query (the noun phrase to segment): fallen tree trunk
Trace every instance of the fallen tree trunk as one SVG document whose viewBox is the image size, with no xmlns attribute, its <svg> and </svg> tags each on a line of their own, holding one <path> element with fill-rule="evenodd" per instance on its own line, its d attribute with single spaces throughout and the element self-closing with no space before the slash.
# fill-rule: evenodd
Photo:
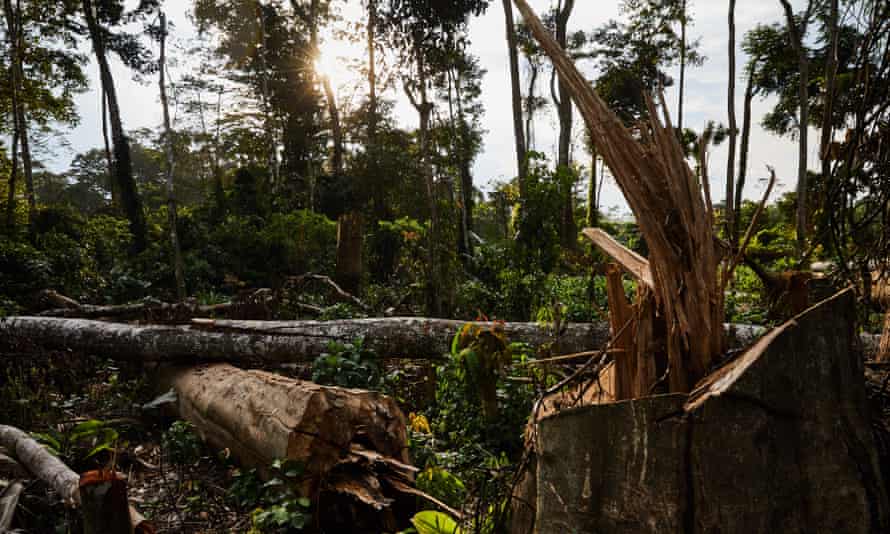
<svg viewBox="0 0 890 534">
<path fill-rule="evenodd" d="M 354 503 L 369 507 L 384 516 L 395 514 L 395 508 L 415 498 L 403 489 L 412 486 L 415 469 L 409 465 L 405 417 L 393 399 L 376 392 L 323 386 L 262 371 L 245 371 L 226 364 L 168 370 L 161 383 L 168 383 L 177 393 L 179 415 L 194 425 L 199 435 L 216 448 L 228 450 L 245 465 L 255 467 L 266 476 L 274 460 L 295 460 L 306 468 L 300 484 L 302 495 L 348 495 Z M 385 526 L 390 529 L 396 525 L 384 519 Z M 319 514 L 325 518 L 337 514 Z"/>
<path fill-rule="evenodd" d="M 194 326 L 139 326 L 90 320 L 23 316 L 0 319 L 0 353 L 6 344 L 16 352 L 29 345 L 53 349 L 79 351 L 119 360 L 170 362 L 204 362 L 219 361 L 274 364 L 309 362 L 327 350 L 330 341 L 349 342 L 363 336 L 366 345 L 384 358 L 435 359 L 449 352 L 453 336 L 465 322 L 454 320 L 417 318 L 387 318 L 332 321 L 259 321 L 197 320 Z M 547 328 L 534 323 L 503 323 L 508 340 L 527 343 L 534 348 L 544 347 L 542 356 L 584 352 L 601 348 L 609 339 L 609 323 L 569 323 L 559 337 L 558 343 L 551 345 L 553 339 Z M 752 325 L 724 325 L 728 346 L 736 348 L 749 345 L 766 331 L 763 327 Z M 861 339 L 864 355 L 875 355 L 880 337 L 863 334 Z M 23 345 L 15 340 L 28 341 Z"/>
<path fill-rule="evenodd" d="M 330 341 L 345 343 L 363 337 L 366 345 L 382 357 L 423 358 L 438 358 L 449 352 L 453 336 L 465 322 L 456 320 L 417 318 L 385 318 L 330 321 L 260 321 L 196 320 L 192 326 L 138 326 L 89 320 L 23 316 L 0 319 L 0 340 L 22 338 L 46 348 L 81 351 L 116 359 L 155 361 L 217 361 L 282 363 L 310 361 L 327 351 Z M 608 326 L 601 323 L 568 324 L 551 347 L 555 339 L 546 327 L 533 323 L 503 323 L 508 339 L 548 349 L 550 353 L 565 352 L 578 352 L 601 346 L 608 339 Z"/>
</svg>

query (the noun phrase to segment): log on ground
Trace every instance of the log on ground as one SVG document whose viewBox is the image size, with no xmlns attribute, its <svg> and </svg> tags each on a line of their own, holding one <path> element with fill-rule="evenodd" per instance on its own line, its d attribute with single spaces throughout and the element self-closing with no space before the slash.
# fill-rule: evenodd
<svg viewBox="0 0 890 534">
<path fill-rule="evenodd" d="M 405 417 L 393 399 L 377 392 L 324 386 L 257 370 L 241 370 L 225 363 L 169 370 L 162 380 L 176 391 L 179 415 L 192 423 L 201 437 L 216 448 L 227 449 L 245 465 L 254 467 L 266 477 L 274 460 L 294 460 L 306 467 L 301 489 L 304 495 L 347 495 L 353 504 L 369 508 L 382 515 L 383 526 L 393 527 L 385 520 L 400 515 L 396 509 L 414 498 L 400 489 L 413 486 L 414 468 L 409 465 Z"/>
<path fill-rule="evenodd" d="M 332 321 L 275 321 L 197 320 L 190 326 L 135 325 L 78 319 L 18 316 L 0 320 L 0 342 L 21 338 L 46 348 L 78 351 L 116 359 L 175 362 L 223 361 L 238 362 L 286 363 L 311 361 L 328 350 L 330 341 L 347 343 L 363 337 L 366 346 L 385 358 L 438 358 L 449 352 L 452 339 L 465 321 L 414 317 L 361 319 Z M 586 323 L 568 324 L 558 336 L 553 336 L 548 327 L 533 323 L 502 323 L 508 339 L 526 343 L 536 348 L 545 347 L 549 353 L 578 352 L 603 346 L 608 337 L 608 326 L 603 323 Z"/>
</svg>

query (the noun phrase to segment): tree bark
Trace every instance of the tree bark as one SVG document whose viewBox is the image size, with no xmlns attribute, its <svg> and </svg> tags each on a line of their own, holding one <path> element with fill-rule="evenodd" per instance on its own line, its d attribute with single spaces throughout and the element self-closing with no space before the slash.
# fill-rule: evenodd
<svg viewBox="0 0 890 534">
<path fill-rule="evenodd" d="M 366 346 L 384 358 L 400 357 L 420 359 L 441 357 L 450 352 L 452 337 L 466 322 L 457 320 L 403 317 L 329 321 L 280 321 L 194 320 L 191 326 L 142 326 L 77 319 L 20 316 L 8 318 L 0 323 L 0 339 L 24 338 L 42 347 L 81 351 L 118 359 L 153 361 L 202 361 L 263 362 L 275 364 L 311 361 L 327 351 L 330 340 L 346 343 L 363 336 Z M 556 341 L 551 351 L 556 353 L 579 352 L 596 348 L 604 344 L 608 336 L 608 327 L 600 323 L 584 323 L 570 324 L 555 337 L 547 327 L 532 323 L 504 323 L 507 338 L 536 347 Z"/>
<path fill-rule="evenodd" d="M 363 245 L 364 239 L 363 230 L 364 226 L 362 213 L 357 211 L 350 211 L 339 216 L 337 225 L 336 276 L 337 282 L 347 291 L 355 295 L 360 294 L 361 284 L 363 273 Z"/>
<path fill-rule="evenodd" d="M 173 141 L 173 132 L 171 126 L 165 80 L 166 61 L 165 50 L 167 30 L 165 16 L 162 11 L 159 15 L 159 22 L 161 31 L 160 42 L 159 77 L 159 88 L 163 114 L 164 140 L 166 156 L 166 185 L 168 221 L 173 259 L 173 266 L 177 296 L 180 302 L 186 298 L 186 290 L 183 259 L 177 229 L 177 207 L 174 184 L 174 167 L 175 163 Z"/>
<path fill-rule="evenodd" d="M 522 110 L 522 103 L 516 33 L 512 7 L 509 0 L 503 0 L 503 4 L 505 16 L 506 38 L 508 51 L 511 86 L 511 96 L 513 115 L 514 137 L 521 203 L 526 198 L 527 150 L 523 129 Z"/>
<path fill-rule="evenodd" d="M 121 202 L 129 222 L 129 228 L 134 240 L 133 247 L 135 253 L 143 251 L 147 245 L 147 228 L 141 201 L 133 175 L 129 146 L 129 142 L 124 131 L 115 87 L 108 60 L 101 28 L 95 14 L 93 0 L 82 0 L 82 5 L 93 48 L 100 71 L 100 75 L 107 100 L 113 142 L 115 181 L 119 189 Z"/>
<path fill-rule="evenodd" d="M 591 164 L 589 181 L 588 186 L 587 211 L 586 217 L 587 221 L 587 226 L 591 228 L 597 227 L 599 222 L 597 200 L 597 182 L 596 167 L 598 157 L 596 147 L 593 143 L 590 147 L 591 153 Z"/>
<path fill-rule="evenodd" d="M 336 177 L 342 176 L 343 172 L 343 135 L 339 112 L 334 92 L 329 78 L 325 75 L 322 80 L 324 90 L 326 97 L 331 123 L 333 143 L 333 149 L 331 163 L 332 171 Z"/>
<path fill-rule="evenodd" d="M 735 186 L 734 188 L 736 147 L 737 143 L 737 128 L 735 104 L 736 67 L 735 12 L 736 0 L 729 0 L 729 6 L 728 25 L 729 29 L 728 40 L 728 59 L 729 63 L 728 98 L 729 143 L 726 175 L 725 216 L 725 226 L 726 236 L 734 247 L 737 233 L 734 226 L 736 220 L 735 211 L 740 208 L 734 204 Z"/>
</svg>

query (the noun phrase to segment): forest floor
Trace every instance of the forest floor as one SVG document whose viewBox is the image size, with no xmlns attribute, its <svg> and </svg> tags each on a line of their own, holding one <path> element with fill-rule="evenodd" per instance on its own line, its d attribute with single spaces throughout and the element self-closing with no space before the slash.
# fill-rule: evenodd
<svg viewBox="0 0 890 534">
<path fill-rule="evenodd" d="M 130 500 L 153 524 L 158 532 L 206 533 L 251 531 L 257 511 L 267 504 L 261 500 L 262 483 L 251 471 L 242 471 L 225 451 L 214 451 L 204 446 L 191 430 L 159 408 L 145 406 L 159 396 L 146 370 L 138 364 L 123 364 L 72 352 L 37 350 L 33 347 L 17 346 L 0 353 L 0 422 L 22 428 L 53 448 L 72 469 L 79 472 L 102 467 L 113 467 L 128 476 Z M 78 532 L 78 516 L 67 511 L 47 487 L 38 481 L 30 481 L 16 514 L 17 526 L 27 532 Z M 890 366 L 867 364 L 865 372 L 867 389 L 883 471 L 890 474 Z M 78 437 L 74 429 L 88 421 L 97 421 L 95 430 Z M 307 369 L 293 369 L 287 374 L 306 379 Z M 415 406 L 403 406 L 406 414 Z"/>
</svg>

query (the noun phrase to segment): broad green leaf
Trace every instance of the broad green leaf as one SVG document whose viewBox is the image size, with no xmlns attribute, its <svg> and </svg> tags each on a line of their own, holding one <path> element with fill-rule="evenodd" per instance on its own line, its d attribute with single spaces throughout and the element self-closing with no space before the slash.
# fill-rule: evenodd
<svg viewBox="0 0 890 534">
<path fill-rule="evenodd" d="M 417 530 L 419 534 L 462 534 L 462 531 L 454 520 L 448 515 L 438 511 L 429 510 L 417 513 L 411 520 L 411 522 Z"/>
</svg>

